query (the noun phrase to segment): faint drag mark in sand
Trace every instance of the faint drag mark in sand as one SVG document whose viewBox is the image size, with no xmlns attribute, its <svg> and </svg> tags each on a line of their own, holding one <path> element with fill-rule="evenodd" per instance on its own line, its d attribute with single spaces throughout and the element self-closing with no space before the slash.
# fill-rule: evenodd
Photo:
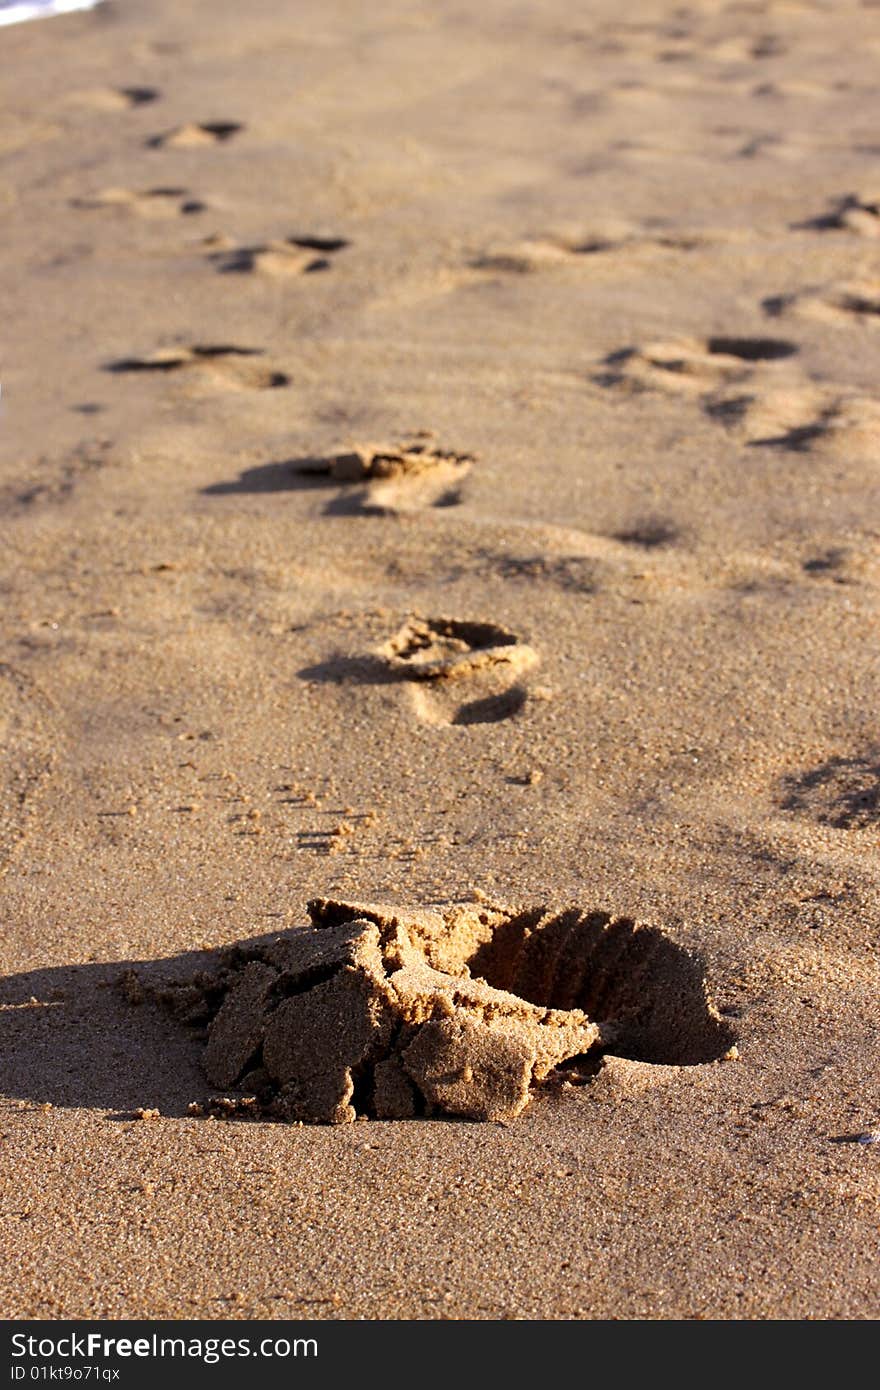
<svg viewBox="0 0 880 1390">
<path fill-rule="evenodd" d="M 148 219 L 165 219 L 183 215 L 191 215 L 204 211 L 207 205 L 199 199 L 191 196 L 186 188 L 173 186 L 160 186 L 138 191 L 121 188 L 108 188 L 93 195 L 76 198 L 71 201 L 71 206 L 81 210 L 116 209 L 125 213 L 133 213 Z"/>
<path fill-rule="evenodd" d="M 348 240 L 340 237 L 308 236 L 292 236 L 258 245 L 226 248 L 208 253 L 208 258 L 221 273 L 256 273 L 277 278 L 293 277 L 330 269 L 336 254 L 350 245 Z"/>
<path fill-rule="evenodd" d="M 263 350 L 227 344 L 159 349 L 149 355 L 124 358 L 106 364 L 105 371 L 117 374 L 148 374 L 193 373 L 209 384 L 242 389 L 271 389 L 289 386 L 290 378 L 284 373 L 252 359 L 263 357 Z"/>
<path fill-rule="evenodd" d="M 413 708 L 420 721 L 438 726 L 484 724 L 507 720 L 525 708 L 529 693 L 521 678 L 540 662 L 537 652 L 507 629 L 491 623 L 441 618 L 428 619 L 412 616 L 379 652 L 392 674 L 413 683 L 410 694 Z"/>
<path fill-rule="evenodd" d="M 54 761 L 53 741 L 49 732 L 51 712 L 49 703 L 28 678 L 6 663 L 0 663 L 0 877 L 6 871 L 13 855 L 25 838 L 35 811 L 37 793 L 51 771 Z"/>
<path fill-rule="evenodd" d="M 868 190 L 845 195 L 834 200 L 827 212 L 811 219 L 793 224 L 792 230 L 814 230 L 818 231 L 845 230 L 867 238 L 880 237 L 880 190 L 874 191 Z"/>
<path fill-rule="evenodd" d="M 241 123 L 229 121 L 188 123 L 167 132 L 152 137 L 146 141 L 148 148 L 173 148 L 192 149 L 204 148 L 229 141 L 245 128 Z"/>
<path fill-rule="evenodd" d="M 764 310 L 772 317 L 798 316 L 836 324 L 880 325 L 880 281 L 870 279 L 835 281 L 821 287 L 808 287 L 790 295 L 769 297 L 763 301 Z"/>
<path fill-rule="evenodd" d="M 843 830 L 872 828 L 880 823 L 880 750 L 873 748 L 860 755 L 831 757 L 812 770 L 783 778 L 779 805 L 785 810 L 793 811 L 820 824 Z"/>
</svg>

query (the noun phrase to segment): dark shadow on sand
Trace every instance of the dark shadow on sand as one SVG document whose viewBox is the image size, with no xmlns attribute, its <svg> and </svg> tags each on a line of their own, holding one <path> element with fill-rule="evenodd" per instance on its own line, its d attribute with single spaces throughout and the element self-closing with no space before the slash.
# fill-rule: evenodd
<svg viewBox="0 0 880 1390">
<path fill-rule="evenodd" d="M 339 483 L 319 472 L 308 471 L 324 461 L 302 458 L 273 462 L 246 469 L 235 479 L 211 484 L 201 490 L 203 495 L 256 494 L 295 491 L 311 491 L 339 487 Z"/>
<path fill-rule="evenodd" d="M 120 981 L 132 970 L 146 991 L 216 966 L 216 956 L 209 952 L 194 952 L 167 959 L 59 966 L 0 978 L 0 1090 L 6 1096 L 55 1106 L 103 1110 L 115 1118 L 131 1118 L 138 1109 L 158 1109 L 162 1115 L 184 1116 L 190 1103 L 205 1097 L 209 1088 L 198 1063 L 203 1044 L 147 996 L 137 1005 L 125 998 Z"/>
<path fill-rule="evenodd" d="M 235 479 L 212 484 L 202 489 L 202 495 L 213 496 L 240 494 L 256 495 L 283 492 L 333 491 L 332 495 L 322 507 L 322 515 L 334 517 L 369 516 L 388 515 L 388 509 L 370 500 L 369 488 L 362 482 L 346 483 L 330 476 L 331 459 L 303 457 L 260 465 L 245 470 Z"/>
<path fill-rule="evenodd" d="M 411 678 L 408 672 L 395 669 L 380 658 L 368 655 L 352 657 L 343 655 L 334 655 L 326 660 L 301 669 L 296 673 L 299 678 L 307 682 L 335 684 L 376 685 L 398 684 Z"/>
</svg>

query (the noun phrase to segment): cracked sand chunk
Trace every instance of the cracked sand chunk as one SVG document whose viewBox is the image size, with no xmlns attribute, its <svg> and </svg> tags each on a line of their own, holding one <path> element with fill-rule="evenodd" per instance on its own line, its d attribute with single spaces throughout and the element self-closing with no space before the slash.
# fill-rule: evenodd
<svg viewBox="0 0 880 1390">
<path fill-rule="evenodd" d="M 391 976 L 390 983 L 400 1004 L 404 1021 L 418 1025 L 428 1022 L 468 1018 L 484 1027 L 491 1034 L 520 1042 L 530 1056 L 529 1079 L 543 1080 L 557 1062 L 587 1052 L 602 1036 L 602 1032 L 580 1009 L 562 1010 L 547 1009 L 489 985 L 485 981 L 435 970 L 422 961 L 414 961 Z"/>
<path fill-rule="evenodd" d="M 441 1110 L 476 1120 L 502 1121 L 517 1116 L 528 1103 L 534 1060 L 528 1045 L 517 1037 L 497 1033 L 484 1024 L 466 1017 L 429 1022 L 422 1026 L 404 1054 L 404 1065 L 427 1101 Z"/>
<path fill-rule="evenodd" d="M 648 1062 L 692 1063 L 720 1058 L 730 1046 L 731 1034 L 709 1002 L 700 963 L 658 930 L 601 912 L 526 910 L 459 905 L 442 912 L 316 900 L 308 906 L 313 926 L 227 953 L 219 977 L 200 976 L 196 988 L 210 1021 L 204 1067 L 209 1080 L 225 1088 L 238 1084 L 253 1095 L 262 1112 L 291 1121 L 347 1123 L 362 1115 L 391 1119 L 445 1113 L 477 1120 L 511 1120 L 522 1112 L 534 1087 L 561 1064 L 613 1045 Z"/>
<path fill-rule="evenodd" d="M 331 979 L 284 1001 L 274 1013 L 267 1029 L 263 1052 L 264 1068 L 280 1088 L 275 1110 L 285 1119 L 343 1124 L 356 1118 L 357 1110 L 353 1102 L 356 1076 L 388 1047 L 393 1027 L 393 1012 L 384 982 L 365 966 L 343 968 Z M 378 934 L 374 927 L 362 924 L 364 941 L 370 944 Z"/>
<path fill-rule="evenodd" d="M 253 960 L 245 966 L 236 985 L 227 995 L 212 1025 L 203 1063 L 205 1072 L 214 1083 L 224 1088 L 233 1084 L 241 1075 L 263 1041 L 264 1035 L 264 1007 L 279 977 L 277 970 Z"/>
</svg>

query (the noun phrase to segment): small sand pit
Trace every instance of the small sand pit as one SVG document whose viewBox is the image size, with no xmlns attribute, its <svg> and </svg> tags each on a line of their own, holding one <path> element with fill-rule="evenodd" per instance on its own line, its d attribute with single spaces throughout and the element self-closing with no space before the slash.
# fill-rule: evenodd
<svg viewBox="0 0 880 1390">
<path fill-rule="evenodd" d="M 169 991 L 167 999 L 180 1015 L 208 1025 L 203 1069 L 212 1085 L 253 1095 L 261 1113 L 285 1120 L 339 1124 L 360 1118 L 399 1119 L 448 1114 L 476 1120 L 510 1121 L 524 1111 L 533 1089 L 559 1065 L 581 1057 L 595 1062 L 606 1049 L 643 1061 L 685 1065 L 716 1060 L 728 1051 L 734 1038 L 709 1001 L 699 961 L 658 930 L 601 912 L 492 909 L 467 905 L 440 912 L 315 900 L 308 907 L 313 926 L 230 952 L 218 974 Z"/>
</svg>

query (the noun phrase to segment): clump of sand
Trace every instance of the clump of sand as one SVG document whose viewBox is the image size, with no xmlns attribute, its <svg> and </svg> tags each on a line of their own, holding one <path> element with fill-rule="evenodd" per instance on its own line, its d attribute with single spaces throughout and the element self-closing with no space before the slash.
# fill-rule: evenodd
<svg viewBox="0 0 880 1390">
<path fill-rule="evenodd" d="M 441 913 L 316 900 L 309 905 L 312 927 L 292 931 L 271 942 L 238 949 L 220 976 L 205 978 L 169 998 L 209 1021 L 203 1068 L 212 1084 L 253 1093 L 263 1110 L 281 1119 L 339 1124 L 364 1115 L 388 1120 L 446 1113 L 476 1120 L 510 1121 L 525 1109 L 534 1087 L 561 1063 L 618 1043 L 649 1061 L 690 1062 L 711 1060 L 724 1054 L 731 1037 L 709 1002 L 700 964 L 661 932 L 607 914 L 458 906 Z"/>
</svg>

